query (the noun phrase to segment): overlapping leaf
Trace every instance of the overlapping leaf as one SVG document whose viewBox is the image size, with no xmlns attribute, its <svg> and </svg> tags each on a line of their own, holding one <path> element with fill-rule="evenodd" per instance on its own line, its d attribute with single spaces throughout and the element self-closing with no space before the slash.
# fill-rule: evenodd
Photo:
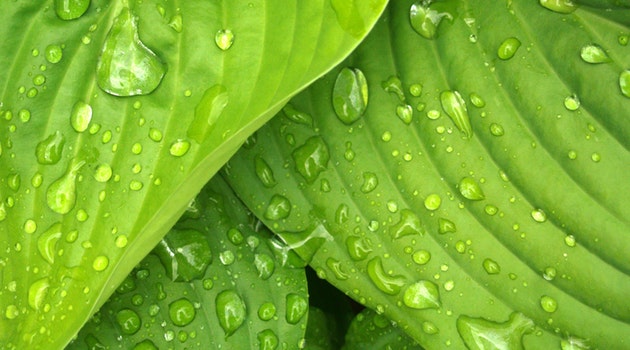
<svg viewBox="0 0 630 350">
<path fill-rule="evenodd" d="M 383 8 L 385 1 L 350 2 L 351 8 L 338 1 L 162 1 L 47 0 L 43 1 L 5 1 L 1 3 L 0 122 L 0 348 L 59 348 L 64 346 L 133 268 L 147 254 L 178 218 L 188 202 L 252 131 L 264 123 L 291 96 L 342 59 L 368 31 Z"/>
<path fill-rule="evenodd" d="M 425 348 L 484 349 L 630 348 L 629 272 L 630 184 L 625 179 L 630 165 L 629 10 L 579 6 L 569 2 L 550 2 L 516 1 L 490 5 L 482 1 L 398 1 L 390 4 L 389 13 L 348 61 L 290 102 L 281 115 L 257 133 L 255 146 L 242 151 L 229 162 L 225 172 L 244 202 L 322 275 L 352 297 L 392 319 Z"/>
</svg>

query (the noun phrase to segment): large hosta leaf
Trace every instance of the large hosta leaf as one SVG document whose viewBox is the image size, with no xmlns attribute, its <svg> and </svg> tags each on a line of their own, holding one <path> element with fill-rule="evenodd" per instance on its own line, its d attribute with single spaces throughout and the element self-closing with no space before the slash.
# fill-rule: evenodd
<svg viewBox="0 0 630 350">
<path fill-rule="evenodd" d="M 0 109 L 0 348 L 61 348 L 168 230 L 201 187 L 247 137 L 278 110 L 286 99 L 341 60 L 370 29 L 386 1 L 350 2 L 351 8 L 341 1 L 171 1 L 40 0 L 1 2 Z"/>
<path fill-rule="evenodd" d="M 307 284 L 304 268 L 291 267 L 285 263 L 288 250 L 257 222 L 220 177 L 215 177 L 201 192 L 183 217 L 158 245 L 154 251 L 141 262 L 121 285 L 110 299 L 82 329 L 77 339 L 68 349 L 103 348 L 139 349 L 154 348 L 217 349 L 252 349 L 297 348 L 304 339 L 308 308 Z"/>
<path fill-rule="evenodd" d="M 240 152 L 225 169 L 232 184 L 260 217 L 327 279 L 355 299 L 384 314 L 428 349 L 511 349 L 630 348 L 630 259 L 630 206 L 630 183 L 626 179 L 630 169 L 629 10 L 576 7 L 570 2 L 554 2 L 518 1 L 489 5 L 483 1 L 392 2 L 387 16 L 347 62 L 290 102 L 283 114 L 257 133 L 257 146 Z M 574 6 L 568 11 L 560 12 L 559 6 Z"/>
</svg>

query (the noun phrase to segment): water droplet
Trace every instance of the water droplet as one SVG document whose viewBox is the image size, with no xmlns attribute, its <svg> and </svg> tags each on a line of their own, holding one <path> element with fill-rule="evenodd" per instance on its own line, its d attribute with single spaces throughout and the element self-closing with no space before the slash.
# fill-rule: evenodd
<svg viewBox="0 0 630 350">
<path fill-rule="evenodd" d="M 401 214 L 400 219 L 396 224 L 391 227 L 390 231 L 393 238 L 396 239 L 406 236 L 411 235 L 420 235 L 425 234 L 420 220 L 418 216 L 412 211 L 408 209 L 402 209 L 400 213 Z"/>
<path fill-rule="evenodd" d="M 70 116 L 70 122 L 74 130 L 78 132 L 83 132 L 87 130 L 92 117 L 92 108 L 89 104 L 79 101 L 74 104 Z"/>
<path fill-rule="evenodd" d="M 266 329 L 257 333 L 257 339 L 259 343 L 259 350 L 274 350 L 278 348 L 279 342 L 277 335 L 270 329 Z"/>
<path fill-rule="evenodd" d="M 539 0 L 540 5 L 552 11 L 565 14 L 570 13 L 576 10 L 578 6 L 571 0 Z"/>
<path fill-rule="evenodd" d="M 443 109 L 460 131 L 464 133 L 467 138 L 472 137 L 472 128 L 467 110 L 466 103 L 458 91 L 452 91 L 448 90 L 442 92 L 440 95 L 441 105 Z"/>
<path fill-rule="evenodd" d="M 45 139 L 37 144 L 35 152 L 38 163 L 46 165 L 56 164 L 61 158 L 62 150 L 65 143 L 65 138 L 58 130 Z"/>
<path fill-rule="evenodd" d="M 350 2 L 343 0 L 330 0 L 330 3 L 336 15 L 337 20 L 342 29 L 356 38 L 362 38 L 368 30 L 368 27 L 361 14 L 363 12 L 359 9 L 361 6 L 354 2 Z"/>
<path fill-rule="evenodd" d="M 531 212 L 531 217 L 537 222 L 542 223 L 546 221 L 547 220 L 547 216 L 545 212 L 541 209 L 536 209 Z"/>
<path fill-rule="evenodd" d="M 12 304 L 11 304 L 7 306 L 5 310 L 5 317 L 10 320 L 14 319 L 19 316 L 20 313 L 18 307 Z"/>
<path fill-rule="evenodd" d="M 499 264 L 495 261 L 491 259 L 487 258 L 482 262 L 483 267 L 487 273 L 491 275 L 498 274 L 500 273 L 501 269 Z"/>
<path fill-rule="evenodd" d="M 296 149 L 292 153 L 292 157 L 295 163 L 296 169 L 308 183 L 312 183 L 316 180 L 320 173 L 326 170 L 330 157 L 328 147 L 322 138 L 318 136 L 313 136 L 307 140 L 304 144 Z"/>
<path fill-rule="evenodd" d="M 141 325 L 141 320 L 139 315 L 134 311 L 130 309 L 123 309 L 118 311 L 116 315 L 116 321 L 121 330 L 123 334 L 131 335 L 136 333 L 140 329 Z"/>
<path fill-rule="evenodd" d="M 361 192 L 366 193 L 368 193 L 374 190 L 378 185 L 378 178 L 376 174 L 371 172 L 364 172 L 363 175 L 363 182 L 361 188 Z"/>
<path fill-rule="evenodd" d="M 50 282 L 48 277 L 46 277 L 36 281 L 31 284 L 28 291 L 28 303 L 30 307 L 34 310 L 40 310 L 48 293 L 48 290 L 50 286 Z"/>
<path fill-rule="evenodd" d="M 247 315 L 246 312 L 246 307 L 244 302 L 236 292 L 232 290 L 224 290 L 218 294 L 215 300 L 216 312 L 221 328 L 224 330 L 226 338 L 233 334 L 244 322 Z"/>
<path fill-rule="evenodd" d="M 492 123 L 490 126 L 490 131 L 493 136 L 503 136 L 504 134 L 504 129 L 502 125 L 496 123 Z"/>
<path fill-rule="evenodd" d="M 603 63 L 610 62 L 611 60 L 603 48 L 596 44 L 591 44 L 585 46 L 581 48 L 580 55 L 583 61 L 593 64 Z"/>
<path fill-rule="evenodd" d="M 354 236 L 349 236 L 346 240 L 346 246 L 349 254 L 352 259 L 356 261 L 360 261 L 366 258 L 372 251 L 371 242 L 367 238 Z"/>
<path fill-rule="evenodd" d="M 37 241 L 38 250 L 40 254 L 46 261 L 52 265 L 54 262 L 57 251 L 57 241 L 61 238 L 62 234 L 61 230 L 62 226 L 61 223 L 55 223 L 44 232 L 40 236 Z"/>
<path fill-rule="evenodd" d="M 213 130 L 217 122 L 222 115 L 229 102 L 229 96 L 226 88 L 222 85 L 216 84 L 206 90 L 203 95 L 200 101 L 195 108 L 194 118 L 187 131 L 187 135 L 198 143 L 202 143 Z"/>
<path fill-rule="evenodd" d="M 399 293 L 401 289 L 404 285 L 406 281 L 404 277 L 399 275 L 391 275 L 387 273 L 383 267 L 382 263 L 382 259 L 379 257 L 375 257 L 370 260 L 367 265 L 367 272 L 370 279 L 377 288 L 383 292 L 390 295 L 395 295 Z"/>
<path fill-rule="evenodd" d="M 178 33 L 181 33 L 183 29 L 183 19 L 182 15 L 178 13 L 172 16 L 168 24 L 169 26 L 170 27 Z"/>
<path fill-rule="evenodd" d="M 136 180 L 132 180 L 131 182 L 130 180 L 129 186 L 130 190 L 134 191 L 138 191 L 142 189 L 144 185 L 142 182 Z"/>
<path fill-rule="evenodd" d="M 308 304 L 307 300 L 303 297 L 297 294 L 293 293 L 289 293 L 286 297 L 286 312 L 285 316 L 286 320 L 289 324 L 297 324 L 306 314 L 308 310 Z"/>
<path fill-rule="evenodd" d="M 630 36 L 626 34 L 620 34 L 618 37 L 618 43 L 623 46 L 627 46 L 630 41 Z"/>
<path fill-rule="evenodd" d="M 558 306 L 557 301 L 551 297 L 546 295 L 543 295 L 540 300 L 540 304 L 544 311 L 549 312 L 547 313 L 552 313 L 556 311 Z"/>
<path fill-rule="evenodd" d="M 410 21 L 413 29 L 424 38 L 431 39 L 435 37 L 439 26 L 443 18 L 446 18 L 452 21 L 453 17 L 449 12 L 439 12 L 429 6 L 430 2 L 423 1 L 412 4 L 410 10 Z"/>
<path fill-rule="evenodd" d="M 115 239 L 115 243 L 116 247 L 121 248 L 122 248 L 126 247 L 128 243 L 128 239 L 126 235 L 120 235 Z"/>
<path fill-rule="evenodd" d="M 182 298 L 169 304 L 169 316 L 172 322 L 176 325 L 182 327 L 187 325 L 191 323 L 194 319 L 196 315 L 196 311 L 194 306 L 188 299 Z"/>
<path fill-rule="evenodd" d="M 179 157 L 184 156 L 189 150 L 191 145 L 190 142 L 182 139 L 178 139 L 175 141 L 170 145 L 169 152 L 172 156 Z"/>
<path fill-rule="evenodd" d="M 19 174 L 12 174 L 8 176 L 7 181 L 7 185 L 10 186 L 8 187 L 14 191 L 18 191 L 21 184 L 21 178 Z"/>
<path fill-rule="evenodd" d="M 553 267 L 546 267 L 543 273 L 543 278 L 548 281 L 554 280 L 557 274 L 557 270 Z"/>
<path fill-rule="evenodd" d="M 500 59 L 504 60 L 508 60 L 512 58 L 521 45 L 521 43 L 516 37 L 511 37 L 504 40 L 500 45 L 497 51 L 497 55 Z"/>
<path fill-rule="evenodd" d="M 441 203 L 441 197 L 437 194 L 431 194 L 426 197 L 424 201 L 424 205 L 426 209 L 432 211 L 436 210 L 440 207 Z"/>
<path fill-rule="evenodd" d="M 152 141 L 156 142 L 160 142 L 162 140 L 163 136 L 162 132 L 160 130 L 153 128 L 152 127 L 149 131 L 149 137 Z"/>
<path fill-rule="evenodd" d="M 234 40 L 234 36 L 233 32 L 229 29 L 222 29 L 218 31 L 217 32 L 215 36 L 215 42 L 218 48 L 224 51 L 228 50 L 233 44 Z"/>
<path fill-rule="evenodd" d="M 103 164 L 105 163 L 98 165 L 95 170 L 94 175 L 94 179 L 99 182 L 107 182 L 112 177 L 113 171 L 110 165 L 108 164 Z"/>
<path fill-rule="evenodd" d="M 407 105 L 398 105 L 396 109 L 396 113 L 400 120 L 402 120 L 404 123 L 409 125 L 412 122 L 413 118 L 413 109 L 410 105 L 406 104 Z"/>
<path fill-rule="evenodd" d="M 92 264 L 93 269 L 98 272 L 103 271 L 107 268 L 109 264 L 109 260 L 107 256 L 101 255 L 102 256 L 97 256 L 94 260 Z"/>
<path fill-rule="evenodd" d="M 85 161 L 75 162 L 73 161 L 70 165 L 68 170 L 65 174 L 50 185 L 47 190 L 47 203 L 50 209 L 59 214 L 65 214 L 74 208 L 76 201 L 76 182 L 77 174 L 80 169 L 85 163 Z"/>
<path fill-rule="evenodd" d="M 382 82 L 381 86 L 385 92 L 392 93 L 396 95 L 401 102 L 403 102 L 406 100 L 400 78 L 396 76 L 390 76 L 387 80 Z"/>
<path fill-rule="evenodd" d="M 40 86 L 44 84 L 46 80 L 46 78 L 44 75 L 40 74 L 33 76 L 33 84 L 36 86 Z"/>
<path fill-rule="evenodd" d="M 489 204 L 484 207 L 485 214 L 492 216 L 496 215 L 498 211 L 498 207 L 494 206 L 496 205 Z"/>
<path fill-rule="evenodd" d="M 600 162 L 601 160 L 601 156 L 600 154 L 595 152 L 591 156 L 591 160 L 596 163 Z"/>
<path fill-rule="evenodd" d="M 571 235 L 567 235 L 564 239 L 565 244 L 569 247 L 575 247 L 576 245 L 576 241 L 575 236 Z"/>
<path fill-rule="evenodd" d="M 273 171 L 265 160 L 261 156 L 256 156 L 254 160 L 255 166 L 255 171 L 259 179 L 264 186 L 268 188 L 274 187 L 276 184 L 276 182 Z"/>
<path fill-rule="evenodd" d="M 338 118 L 345 124 L 351 124 L 360 118 L 365 112 L 368 102 L 368 87 L 366 79 L 362 71 L 358 69 L 343 68 L 339 73 L 336 79 L 333 90 L 332 99 L 334 110 Z"/>
<path fill-rule="evenodd" d="M 137 19 L 128 8 L 124 8 L 115 20 L 108 34 L 97 64 L 97 83 L 102 90 L 114 96 L 124 96 L 145 95 L 151 93 L 157 88 L 166 72 L 166 67 L 155 54 L 139 40 Z"/>
<path fill-rule="evenodd" d="M 473 105 L 478 108 L 483 108 L 486 104 L 482 97 L 476 93 L 471 93 L 470 96 L 470 100 Z"/>
<path fill-rule="evenodd" d="M 276 314 L 276 307 L 273 303 L 269 302 L 264 302 L 266 303 L 261 304 L 259 308 L 257 313 L 259 318 L 264 321 L 267 321 L 272 319 Z"/>
<path fill-rule="evenodd" d="M 21 109 L 18 113 L 18 116 L 20 120 L 24 123 L 30 121 L 31 117 L 31 113 L 29 110 L 25 109 Z"/>
<path fill-rule="evenodd" d="M 190 281 L 197 278 L 201 278 L 205 272 L 212 259 L 212 253 L 208 242 L 204 234 L 196 230 L 188 229 L 171 229 L 168 234 L 160 241 L 153 251 L 159 258 L 166 271 L 166 275 L 174 281 Z"/>
<path fill-rule="evenodd" d="M 266 209 L 264 216 L 270 220 L 280 220 L 285 218 L 289 216 L 291 209 L 291 203 L 287 198 L 280 195 L 274 195 L 271 199 L 269 204 Z"/>
<path fill-rule="evenodd" d="M 621 91 L 623 95 L 629 98 L 630 98 L 630 70 L 625 70 L 620 74 L 619 79 L 619 86 Z"/>
<path fill-rule="evenodd" d="M 45 50 L 45 57 L 48 62 L 54 64 L 60 62 L 63 56 L 63 51 L 60 45 L 48 45 Z"/>
<path fill-rule="evenodd" d="M 412 84 L 409 88 L 409 92 L 412 96 L 417 97 L 421 96 L 423 88 L 423 85 L 419 84 Z"/>
<path fill-rule="evenodd" d="M 425 250 L 417 250 L 412 256 L 413 261 L 417 264 L 420 265 L 424 265 L 426 264 L 430 261 L 431 257 L 431 253 Z"/>
<path fill-rule="evenodd" d="M 580 105 L 580 101 L 578 97 L 574 94 L 573 95 L 566 97 L 564 101 L 564 105 L 567 110 L 572 111 L 579 109 Z"/>
<path fill-rule="evenodd" d="M 4 202 L 0 202 L 0 222 L 4 221 L 6 219 L 7 215 L 7 210 Z"/>
<path fill-rule="evenodd" d="M 470 200 L 484 200 L 485 196 L 481 188 L 477 182 L 473 178 L 467 177 L 463 177 L 460 181 L 458 188 L 462 196 Z"/>
<path fill-rule="evenodd" d="M 55 10 L 56 14 L 60 19 L 65 20 L 71 20 L 76 19 L 82 16 L 88 9 L 90 4 L 90 0 L 55 0 Z"/>
<path fill-rule="evenodd" d="M 273 259 L 268 255 L 264 253 L 255 254 L 254 259 L 254 264 L 258 272 L 258 275 L 261 279 L 266 280 L 273 274 L 275 267 L 275 263 Z"/>
<path fill-rule="evenodd" d="M 426 280 L 422 280 L 411 285 L 404 291 L 403 300 L 404 304 L 408 307 L 416 309 L 439 308 L 441 304 L 439 298 L 439 291 L 437 286 L 431 282 Z"/>
<path fill-rule="evenodd" d="M 469 350 L 500 349 L 520 350 L 524 349 L 522 342 L 522 338 L 524 334 L 532 332 L 534 328 L 534 322 L 521 313 L 511 313 L 508 321 L 501 323 L 494 322 L 483 318 L 473 318 L 462 314 L 457 320 L 457 330 Z"/>
<path fill-rule="evenodd" d="M 571 336 L 569 336 L 567 340 L 562 339 L 560 343 L 561 347 L 561 350 L 586 350 L 590 349 L 590 346 L 588 345 L 586 340 L 578 338 Z"/>
<path fill-rule="evenodd" d="M 439 332 L 439 328 L 433 323 L 429 321 L 424 321 L 422 324 L 422 330 L 427 334 L 431 335 L 436 334 Z"/>
<path fill-rule="evenodd" d="M 438 221 L 438 227 L 439 225 L 438 232 L 441 234 L 456 232 L 457 231 L 455 223 L 447 219 L 443 218 L 439 218 Z"/>
</svg>

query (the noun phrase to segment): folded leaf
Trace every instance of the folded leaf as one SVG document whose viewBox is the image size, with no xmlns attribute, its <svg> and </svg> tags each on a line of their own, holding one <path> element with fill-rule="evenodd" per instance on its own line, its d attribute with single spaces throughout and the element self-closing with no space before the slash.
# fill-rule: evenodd
<svg viewBox="0 0 630 350">
<path fill-rule="evenodd" d="M 249 135 L 273 115 L 287 99 L 345 57 L 373 25 L 386 0 L 372 0 L 354 4 L 354 11 L 341 13 L 327 0 L 305 2 L 256 0 L 221 2 L 207 0 L 178 2 L 157 0 L 31 1 L 1 2 L 0 109 L 0 276 L 0 347 L 6 349 L 62 348 L 175 222 L 191 199 Z"/>
<path fill-rule="evenodd" d="M 259 225 L 256 233 L 255 220 L 221 177 L 215 177 L 202 191 L 173 229 L 168 233 L 155 250 L 140 263 L 99 311 L 82 329 L 77 338 L 67 349 L 106 348 L 169 348 L 206 349 L 210 348 L 251 349 L 274 349 L 273 345 L 296 349 L 304 337 L 308 310 L 306 276 L 303 268 L 292 268 L 282 262 L 287 250 L 265 229 Z M 186 277 L 185 271 L 200 270 L 200 275 Z"/>
<path fill-rule="evenodd" d="M 255 146 L 241 151 L 225 168 L 230 181 L 247 205 L 319 272 L 348 295 L 389 318 L 427 349 L 488 349 L 629 348 L 630 310 L 627 297 L 630 290 L 630 238 L 630 183 L 626 180 L 630 162 L 630 98 L 627 91 L 630 60 L 628 9 L 615 8 L 611 10 L 579 6 L 567 12 L 535 1 L 514 1 L 491 7 L 484 1 L 399 1 L 391 3 L 385 18 L 346 62 L 290 102 L 292 110 L 310 116 L 312 126 L 281 116 L 257 133 Z M 368 99 L 346 88 L 341 92 L 335 82 L 348 71 L 365 76 Z M 349 101 L 369 101 L 364 111 L 355 107 L 352 120 L 335 108 L 339 93 L 347 93 Z M 276 217 L 263 215 L 277 197 L 282 197 L 286 215 Z M 264 187 L 253 159 L 266 163 L 265 174 L 276 179 L 276 185 Z"/>
</svg>

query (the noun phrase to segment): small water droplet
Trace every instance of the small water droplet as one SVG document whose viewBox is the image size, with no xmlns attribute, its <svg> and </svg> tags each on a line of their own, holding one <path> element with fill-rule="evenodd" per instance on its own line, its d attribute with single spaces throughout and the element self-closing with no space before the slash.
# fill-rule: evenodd
<svg viewBox="0 0 630 350">
<path fill-rule="evenodd" d="M 572 111 L 579 109 L 580 105 L 580 101 L 578 97 L 574 94 L 573 95 L 566 97 L 564 101 L 564 105 L 567 110 Z"/>
<path fill-rule="evenodd" d="M 485 214 L 492 216 L 496 215 L 498 211 L 498 207 L 494 206 L 496 205 L 489 204 L 484 207 Z"/>
<path fill-rule="evenodd" d="M 458 188 L 462 196 L 470 200 L 484 200 L 485 196 L 481 188 L 477 182 L 473 178 L 467 177 L 463 177 L 460 181 Z"/>
<path fill-rule="evenodd" d="M 500 45 L 497 51 L 497 55 L 500 59 L 504 60 L 508 60 L 512 58 L 515 54 L 521 45 L 521 43 L 516 37 L 511 37 L 504 40 Z"/>
<path fill-rule="evenodd" d="M 542 223 L 546 221 L 547 220 L 547 216 L 545 212 L 541 209 L 536 209 L 531 212 L 531 217 L 537 222 Z"/>
<path fill-rule="evenodd" d="M 278 348 L 279 342 L 277 335 L 270 329 L 266 329 L 257 333 L 257 339 L 259 343 L 259 350 L 274 350 Z"/>
<path fill-rule="evenodd" d="M 194 306 L 188 299 L 182 298 L 169 304 L 169 316 L 172 322 L 176 325 L 182 327 L 187 325 L 191 323 L 194 319 L 196 315 L 196 311 Z"/>
<path fill-rule="evenodd" d="M 552 313 L 556 311 L 558 307 L 557 301 L 553 298 L 549 296 L 545 295 L 543 296 L 542 296 L 540 300 L 540 304 L 544 311 L 549 312 L 547 313 Z"/>
<path fill-rule="evenodd" d="M 255 171 L 259 179 L 264 186 L 268 188 L 274 187 L 276 184 L 276 182 L 273 171 L 265 160 L 261 156 L 256 156 L 254 160 L 255 166 Z"/>
<path fill-rule="evenodd" d="M 116 321 L 121 330 L 123 334 L 131 335 L 136 333 L 140 329 L 141 325 L 141 320 L 139 315 L 134 311 L 130 309 L 122 309 L 116 313 Z"/>
<path fill-rule="evenodd" d="M 601 160 L 601 155 L 598 153 L 596 152 L 591 155 L 591 160 L 596 163 L 600 162 Z"/>
<path fill-rule="evenodd" d="M 275 267 L 275 263 L 273 259 L 268 255 L 264 253 L 255 254 L 254 259 L 254 264 L 258 273 L 258 275 L 261 279 L 266 280 L 273 274 Z"/>
<path fill-rule="evenodd" d="M 154 128 L 150 128 L 149 133 L 149 137 L 152 141 L 156 142 L 160 142 L 162 140 L 163 136 L 162 132 L 159 130 Z"/>
<path fill-rule="evenodd" d="M 226 88 L 222 85 L 216 84 L 206 90 L 203 95 L 200 101 L 195 108 L 194 118 L 187 131 L 187 135 L 198 143 L 202 143 L 213 130 L 217 122 L 222 115 L 229 102 L 229 95 Z"/>
<path fill-rule="evenodd" d="M 416 309 L 439 308 L 441 304 L 439 297 L 439 291 L 437 286 L 432 282 L 425 280 L 420 281 L 410 285 L 405 291 L 403 297 L 403 303 L 408 307 Z"/>
<path fill-rule="evenodd" d="M 495 261 L 491 259 L 487 258 L 482 262 L 483 267 L 487 273 L 491 275 L 498 274 L 500 273 L 501 269 L 499 264 Z"/>
<path fill-rule="evenodd" d="M 56 164 L 61 158 L 62 150 L 65 143 L 65 138 L 58 130 L 45 139 L 37 144 L 35 152 L 38 163 L 46 165 Z"/>
<path fill-rule="evenodd" d="M 169 153 L 173 156 L 178 157 L 184 156 L 189 150 L 191 145 L 190 142 L 182 139 L 178 139 L 172 143 L 169 149 Z"/>
<path fill-rule="evenodd" d="M 168 234 L 160 241 L 153 251 L 159 258 L 166 271 L 166 275 L 173 281 L 190 281 L 194 279 L 202 277 L 212 260 L 212 252 L 208 242 L 204 234 L 196 230 L 188 229 L 171 229 Z"/>
<path fill-rule="evenodd" d="M 508 321 L 501 323 L 494 322 L 483 318 L 473 318 L 462 314 L 457 320 L 456 324 L 458 332 L 469 350 L 496 349 L 523 349 L 522 340 L 524 334 L 532 332 L 534 328 L 534 322 L 523 314 L 515 312 L 511 314 Z"/>
<path fill-rule="evenodd" d="M 12 189 L 14 191 L 18 191 L 20 187 L 21 183 L 21 179 L 20 175 L 16 173 L 17 174 L 12 174 L 8 176 L 7 180 L 7 184 L 11 190 Z"/>
<path fill-rule="evenodd" d="M 59 45 L 48 45 L 45 50 L 45 57 L 48 62 L 54 64 L 60 62 L 63 56 L 63 51 L 61 46 Z"/>
<path fill-rule="evenodd" d="M 567 14 L 572 12 L 576 10 L 578 6 L 571 0 L 539 0 L 540 5 L 552 11 L 560 13 Z"/>
<path fill-rule="evenodd" d="M 452 91 L 449 90 L 441 92 L 440 99 L 442 108 L 461 132 L 468 138 L 469 138 L 473 135 L 472 128 L 465 101 L 463 99 L 458 91 Z"/>
<path fill-rule="evenodd" d="M 308 183 L 312 183 L 316 180 L 320 173 L 327 169 L 330 158 L 328 147 L 322 138 L 318 136 L 314 136 L 306 140 L 304 144 L 296 149 L 292 153 L 292 157 L 295 163 L 296 169 Z"/>
<path fill-rule="evenodd" d="M 557 270 L 553 267 L 546 267 L 543 273 L 543 278 L 548 281 L 554 280 L 557 274 Z"/>
<path fill-rule="evenodd" d="M 60 19 L 65 20 L 71 20 L 76 19 L 80 17 L 86 12 L 90 5 L 90 0 L 55 0 L 55 10 L 56 14 Z"/>
<path fill-rule="evenodd" d="M 78 172 L 85 163 L 85 161 L 73 162 L 70 165 L 68 170 L 65 174 L 50 185 L 47 190 L 47 203 L 50 209 L 59 214 L 65 214 L 74 208 L 76 201 L 76 180 Z"/>
<path fill-rule="evenodd" d="M 349 236 L 346 240 L 346 246 L 349 254 L 352 259 L 356 261 L 360 261 L 365 259 L 372 251 L 372 245 L 370 240 L 366 238 L 362 237 L 353 236 Z"/>
<path fill-rule="evenodd" d="M 392 275 L 386 272 L 382 264 L 382 259 L 379 257 L 375 257 L 370 260 L 367 265 L 367 272 L 370 279 L 377 288 L 383 292 L 390 295 L 395 295 L 399 293 L 407 280 L 403 276 L 397 275 Z"/>
<path fill-rule="evenodd" d="M 361 186 L 361 192 L 366 193 L 372 192 L 378 185 L 378 178 L 376 174 L 371 172 L 364 172 L 363 175 L 363 182 Z"/>
<path fill-rule="evenodd" d="M 14 319 L 19 316 L 20 313 L 18 307 L 15 305 L 11 304 L 7 306 L 5 310 L 5 317 L 10 320 Z"/>
<path fill-rule="evenodd" d="M 602 47 L 596 44 L 591 44 L 582 47 L 580 52 L 580 56 L 584 62 L 593 64 L 604 63 L 610 62 L 611 60 L 605 51 Z"/>
<path fill-rule="evenodd" d="M 486 104 L 482 97 L 476 93 L 471 93 L 470 96 L 470 100 L 472 104 L 473 105 L 478 108 L 482 108 L 485 107 Z"/>
<path fill-rule="evenodd" d="M 38 250 L 40 254 L 46 261 L 52 265 L 54 262 L 57 251 L 57 241 L 61 238 L 62 234 L 62 227 L 61 223 L 55 223 L 44 232 L 40 236 L 37 241 Z"/>
<path fill-rule="evenodd" d="M 138 191 L 142 189 L 144 185 L 141 181 L 133 180 L 131 182 L 130 180 L 129 186 L 130 190 L 134 191 Z"/>
<path fill-rule="evenodd" d="M 490 131 L 493 136 L 503 136 L 504 134 L 504 129 L 502 125 L 496 123 L 492 123 L 490 126 Z"/>
<path fill-rule="evenodd" d="M 286 297 L 286 312 L 285 317 L 286 321 L 290 324 L 297 324 L 306 314 L 308 310 L 308 303 L 306 299 L 300 295 L 293 293 L 289 293 Z"/>
<path fill-rule="evenodd" d="M 422 224 L 419 218 L 412 210 L 406 209 L 402 209 L 400 213 L 400 220 L 396 224 L 391 227 L 390 231 L 393 238 L 396 239 L 406 236 L 411 235 L 420 235 L 424 234 Z"/>
<path fill-rule="evenodd" d="M 247 315 L 245 303 L 238 294 L 233 290 L 224 290 L 218 294 L 215 300 L 215 309 L 221 328 L 224 330 L 226 338 L 233 334 L 244 322 Z"/>
<path fill-rule="evenodd" d="M 34 310 L 40 310 L 48 293 L 48 290 L 50 286 L 50 281 L 48 277 L 45 277 L 33 282 L 29 288 L 28 293 L 28 303 L 30 307 Z"/>
<path fill-rule="evenodd" d="M 415 83 L 417 84 L 412 84 L 409 88 L 409 92 L 412 96 L 417 97 L 421 96 L 423 88 L 423 85 L 419 84 Z"/>
<path fill-rule="evenodd" d="M 630 98 L 630 68 L 629 70 L 625 70 L 620 74 L 619 79 L 619 86 L 621 91 L 624 96 Z"/>
<path fill-rule="evenodd" d="M 350 68 L 344 67 L 338 74 L 333 88 L 332 101 L 335 113 L 342 122 L 349 125 L 356 121 L 365 113 L 368 103 L 368 87 L 366 79 L 362 71 L 357 68 Z"/>
<path fill-rule="evenodd" d="M 438 194 L 431 194 L 426 197 L 424 201 L 424 205 L 426 209 L 432 211 L 436 210 L 440 207 L 442 199 L 441 198 Z"/>
<path fill-rule="evenodd" d="M 107 256 L 101 255 L 102 256 L 97 256 L 94 260 L 92 264 L 93 269 L 98 272 L 103 271 L 108 267 L 109 263 L 109 259 Z"/>
<path fill-rule="evenodd" d="M 456 232 L 457 231 L 455 223 L 447 219 L 443 218 L 439 218 L 438 221 L 438 232 L 441 234 Z"/>
<path fill-rule="evenodd" d="M 92 117 L 92 107 L 88 104 L 82 101 L 79 101 L 74 104 L 70 116 L 70 122 L 73 128 L 77 132 L 83 132 L 87 130 Z"/>
<path fill-rule="evenodd" d="M 274 195 L 271 199 L 267 207 L 264 215 L 266 219 L 273 220 L 280 220 L 288 217 L 291 211 L 291 204 L 289 200 L 285 197 L 280 195 Z"/>
<path fill-rule="evenodd" d="M 264 321 L 267 321 L 272 319 L 276 314 L 276 307 L 273 303 L 269 302 L 264 302 L 266 303 L 261 304 L 259 308 L 257 313 L 259 318 Z"/>
<path fill-rule="evenodd" d="M 410 9 L 410 22 L 413 29 L 424 38 L 428 39 L 432 39 L 436 36 L 438 28 L 442 20 L 445 18 L 452 21 L 453 17 L 449 12 L 440 12 L 431 8 L 430 3 L 432 2 L 423 1 L 421 2 L 417 2 L 412 5 Z"/>
<path fill-rule="evenodd" d="M 97 64 L 97 82 L 99 87 L 106 92 L 115 96 L 130 96 L 150 94 L 157 88 L 166 72 L 166 67 L 156 55 L 139 40 L 137 19 L 128 8 L 124 8 L 115 20 L 108 34 Z"/>
<path fill-rule="evenodd" d="M 418 250 L 412 255 L 412 259 L 415 263 L 419 265 L 423 265 L 427 264 L 430 260 L 431 259 L 431 255 L 429 251 L 425 250 Z"/>
<path fill-rule="evenodd" d="M 215 42 L 218 48 L 224 51 L 230 49 L 234 42 L 234 37 L 235 37 L 233 33 L 230 29 L 222 29 L 218 31 L 217 32 L 215 36 Z"/>
<path fill-rule="evenodd" d="M 575 247 L 576 245 L 576 239 L 574 235 L 567 235 L 564 239 L 565 244 L 569 247 Z"/>
<path fill-rule="evenodd" d="M 618 43 L 623 46 L 627 46 L 630 41 L 630 36 L 626 34 L 620 34 L 618 37 Z"/>
<path fill-rule="evenodd" d="M 183 19 L 182 15 L 178 13 L 172 16 L 168 24 L 172 29 L 178 33 L 181 33 L 183 29 Z"/>
<path fill-rule="evenodd" d="M 396 109 L 396 114 L 404 123 L 409 125 L 412 122 L 413 118 L 413 109 L 410 105 L 406 104 L 407 105 L 398 105 Z"/>
</svg>

